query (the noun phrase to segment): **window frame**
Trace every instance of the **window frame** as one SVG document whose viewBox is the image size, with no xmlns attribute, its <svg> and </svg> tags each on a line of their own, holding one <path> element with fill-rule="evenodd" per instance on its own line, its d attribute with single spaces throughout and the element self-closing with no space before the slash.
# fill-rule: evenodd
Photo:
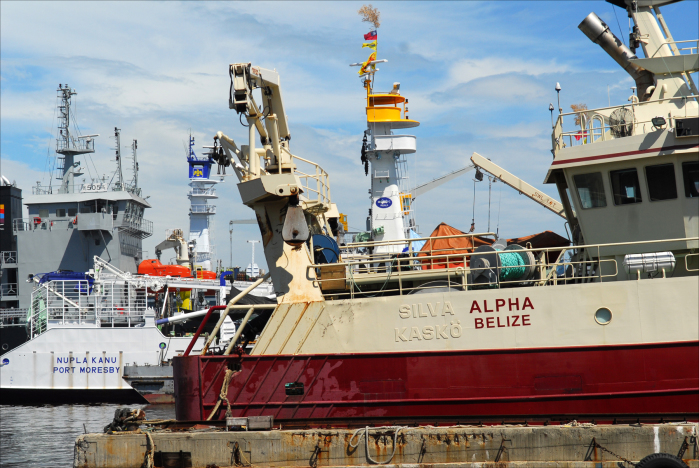
<svg viewBox="0 0 699 468">
<path fill-rule="evenodd" d="M 646 186 L 648 194 L 648 199 L 652 202 L 659 201 L 663 201 L 674 200 L 678 198 L 677 187 L 677 179 L 675 171 L 675 167 L 673 162 L 669 162 L 667 163 L 655 164 L 644 166 L 644 170 Z M 672 175 L 674 186 L 674 197 L 668 198 L 660 198 L 654 199 L 651 190 L 651 185 L 650 180 L 648 176 L 648 168 L 657 168 L 669 165 L 672 169 Z"/>
<path fill-rule="evenodd" d="M 684 190 L 685 198 L 695 198 L 699 197 L 699 195 L 695 196 L 691 196 L 691 187 L 688 183 L 689 177 L 688 179 L 688 174 L 685 168 L 691 165 L 696 165 L 699 170 L 699 161 L 681 161 L 682 174 L 683 186 Z M 699 193 L 699 190 L 696 191 Z"/>
<path fill-rule="evenodd" d="M 638 176 L 638 168 L 634 167 L 629 167 L 629 168 L 613 170 L 608 171 L 611 191 L 612 199 L 614 206 L 622 206 L 633 205 L 638 204 L 643 202 L 641 191 L 640 180 Z M 635 188 L 634 199 L 639 199 L 636 201 L 625 203 L 621 202 L 617 203 L 617 196 L 615 188 L 614 178 L 614 174 L 619 173 L 627 172 L 631 172 L 635 173 L 636 184 Z M 631 197 L 621 196 L 621 193 L 619 198 L 629 198 Z"/>
<path fill-rule="evenodd" d="M 581 209 L 585 210 L 599 208 L 604 208 L 608 206 L 606 195 L 606 190 L 604 186 L 604 178 L 601 171 L 590 172 L 577 174 L 571 174 L 573 185 L 575 189 L 577 196 L 577 200 L 579 204 Z M 581 196 L 580 189 L 578 182 L 577 177 L 586 176 L 593 176 L 598 174 L 600 186 L 602 190 L 602 199 L 604 203 L 603 205 L 595 205 L 591 203 L 593 199 L 590 195 L 590 200 L 591 206 L 586 207 Z M 589 190 L 589 187 L 582 187 L 588 190 Z"/>
</svg>

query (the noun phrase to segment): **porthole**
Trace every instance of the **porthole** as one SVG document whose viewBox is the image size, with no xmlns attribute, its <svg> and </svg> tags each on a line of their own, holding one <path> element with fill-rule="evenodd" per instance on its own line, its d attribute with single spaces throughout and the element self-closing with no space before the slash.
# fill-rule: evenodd
<svg viewBox="0 0 699 468">
<path fill-rule="evenodd" d="M 9 347 L 7 343 L 3 343 L 2 346 L 2 350 L 6 351 Z"/>
<path fill-rule="evenodd" d="M 600 308 L 595 312 L 594 317 L 596 322 L 601 325 L 606 325 L 610 323 L 612 319 L 612 311 L 607 308 Z"/>
</svg>

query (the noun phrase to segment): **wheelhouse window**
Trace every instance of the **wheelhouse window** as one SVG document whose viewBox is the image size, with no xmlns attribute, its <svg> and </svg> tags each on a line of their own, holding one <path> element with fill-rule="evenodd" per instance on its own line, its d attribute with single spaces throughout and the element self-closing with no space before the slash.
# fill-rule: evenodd
<svg viewBox="0 0 699 468">
<path fill-rule="evenodd" d="M 610 171 L 610 176 L 614 201 L 614 205 L 622 205 L 638 203 L 642 201 L 637 171 L 634 167 L 633 169 L 627 169 L 614 171 Z"/>
<path fill-rule="evenodd" d="M 57 218 L 61 218 L 66 216 L 66 210 L 64 209 L 56 209 L 55 213 Z"/>
<path fill-rule="evenodd" d="M 683 177 L 684 180 L 685 196 L 693 198 L 695 197 L 699 197 L 699 162 L 695 161 L 682 163 Z"/>
<path fill-rule="evenodd" d="M 573 175 L 573 177 L 577 191 L 580 203 L 583 209 L 601 207 L 605 207 L 607 204 L 604 189 L 602 175 L 599 171 L 594 173 Z"/>
<path fill-rule="evenodd" d="M 655 165 L 645 167 L 647 186 L 648 184 L 649 197 L 651 201 L 668 200 L 677 198 L 677 192 L 674 165 L 670 164 Z"/>
</svg>

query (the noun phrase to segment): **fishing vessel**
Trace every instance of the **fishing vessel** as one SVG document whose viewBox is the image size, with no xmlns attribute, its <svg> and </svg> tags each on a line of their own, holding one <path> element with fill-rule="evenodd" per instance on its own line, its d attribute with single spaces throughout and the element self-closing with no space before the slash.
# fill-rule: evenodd
<svg viewBox="0 0 699 468">
<path fill-rule="evenodd" d="M 277 73 L 247 64 L 231 64 L 230 106 L 248 120 L 249 144 L 241 147 L 221 132 L 217 133 L 218 150 L 234 161 L 243 202 L 255 211 L 279 303 L 252 351 L 219 356 L 189 355 L 173 358 L 177 417 L 186 420 L 270 414 L 277 419 L 315 419 L 390 418 L 480 420 L 489 418 L 592 419 L 633 415 L 661 419 L 699 416 L 699 119 L 696 88 L 690 74 L 699 68 L 696 41 L 674 41 L 659 9 L 668 1 L 614 3 L 626 9 L 635 24 L 632 45 L 643 48 L 645 59 L 623 45 L 593 12 L 578 27 L 636 79 L 637 91 L 624 105 L 558 114 L 552 133 L 552 162 L 544 180 L 558 189 L 560 202 L 537 191 L 531 197 L 558 208 L 570 229 L 572 246 L 533 248 L 493 243 L 476 247 L 489 233 L 413 239 L 407 236 L 384 241 L 375 237 L 346 249 L 363 248 L 364 258 L 352 259 L 333 243 L 338 212 L 330 197 L 328 176 L 318 165 L 292 154 Z M 411 126 L 396 92 L 375 92 L 371 72 L 362 79 L 366 90 L 368 160 L 391 160 L 395 150 L 414 145 L 414 141 L 391 131 Z M 377 212 L 401 202 L 396 187 L 372 188 Z M 263 87 L 264 125 L 252 90 Z M 373 217 L 372 231 L 377 235 L 377 224 L 393 224 L 395 217 Z M 449 247 L 458 238 L 468 239 L 471 249 Z"/>
</svg>

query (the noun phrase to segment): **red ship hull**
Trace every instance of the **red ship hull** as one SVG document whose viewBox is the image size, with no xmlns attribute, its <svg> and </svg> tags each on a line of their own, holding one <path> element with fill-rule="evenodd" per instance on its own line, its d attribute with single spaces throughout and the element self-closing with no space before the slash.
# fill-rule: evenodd
<svg viewBox="0 0 699 468">
<path fill-rule="evenodd" d="M 220 395 L 226 368 L 238 370 L 231 380 L 227 395 L 234 416 L 270 415 L 283 420 L 301 419 L 314 420 L 366 418 L 446 418 L 467 420 L 495 418 L 523 418 L 554 419 L 568 416 L 580 419 L 633 415 L 638 417 L 697 416 L 699 412 L 699 342 L 690 342 L 635 345 L 498 350 L 315 355 L 203 356 L 176 357 L 173 361 L 177 420 L 204 420 L 209 416 Z M 286 395 L 285 383 L 303 383 L 303 395 Z M 226 403 L 222 403 L 214 419 L 225 418 Z"/>
</svg>

